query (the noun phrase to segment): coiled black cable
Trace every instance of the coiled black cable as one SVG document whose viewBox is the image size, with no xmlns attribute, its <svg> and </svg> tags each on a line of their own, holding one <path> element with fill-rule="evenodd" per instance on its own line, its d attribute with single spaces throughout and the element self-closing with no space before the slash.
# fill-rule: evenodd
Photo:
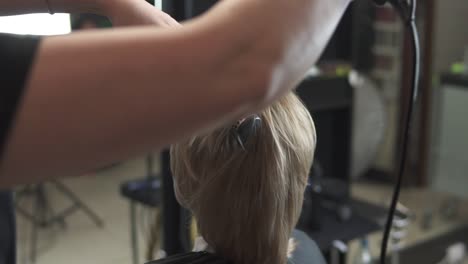
<svg viewBox="0 0 468 264">
<path fill-rule="evenodd" d="M 412 121 L 414 113 L 414 107 L 417 101 L 419 93 L 420 60 L 420 46 L 418 33 L 416 23 L 416 6 L 417 8 L 416 0 L 411 0 L 408 8 L 404 5 L 407 1 L 401 2 L 392 1 L 392 4 L 399 12 L 401 16 L 404 20 L 408 29 L 411 33 L 413 53 L 412 60 L 413 60 L 411 96 L 409 98 L 408 105 L 408 109 L 405 116 L 402 141 L 400 158 L 399 161 L 398 176 L 391 202 L 387 218 L 382 240 L 380 256 L 380 263 L 385 264 L 386 260 L 388 244 L 396 208 L 400 194 L 403 176 L 405 169 L 407 157 L 409 138 L 412 126 Z"/>
</svg>

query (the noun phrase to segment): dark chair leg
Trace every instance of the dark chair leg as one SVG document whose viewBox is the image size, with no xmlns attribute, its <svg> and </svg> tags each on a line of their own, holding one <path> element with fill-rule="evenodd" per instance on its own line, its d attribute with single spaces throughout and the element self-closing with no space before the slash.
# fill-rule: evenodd
<svg viewBox="0 0 468 264">
<path fill-rule="evenodd" d="M 42 204 L 43 200 L 43 195 L 42 190 L 43 186 L 39 185 L 35 187 L 38 191 L 38 195 L 34 203 L 33 208 L 33 216 L 31 223 L 31 233 L 30 254 L 30 259 L 31 263 L 35 263 L 36 262 L 37 252 L 37 246 L 38 230 L 39 226 L 43 220 L 44 209 Z"/>
<path fill-rule="evenodd" d="M 132 246 L 132 253 L 133 263 L 135 264 L 139 264 L 139 259 L 138 236 L 138 232 L 136 222 L 136 205 L 134 202 L 130 202 L 130 223 Z"/>
</svg>

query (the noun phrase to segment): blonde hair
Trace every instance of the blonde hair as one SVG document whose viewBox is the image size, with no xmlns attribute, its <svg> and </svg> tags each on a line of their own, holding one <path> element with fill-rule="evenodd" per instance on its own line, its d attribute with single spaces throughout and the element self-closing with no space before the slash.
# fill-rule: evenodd
<svg viewBox="0 0 468 264">
<path fill-rule="evenodd" d="M 250 135 L 245 145 L 245 149 L 236 144 L 232 126 L 223 127 L 204 135 L 197 136 L 171 147 L 171 166 L 173 173 L 175 190 L 178 201 L 192 212 L 197 220 L 199 231 L 208 244 L 217 254 L 226 258 L 236 264 L 276 264 L 285 263 L 287 259 L 288 243 L 291 233 L 297 222 L 301 211 L 304 193 L 314 153 L 316 141 L 315 128 L 310 114 L 295 94 L 291 93 L 257 115 L 262 119 L 260 128 Z"/>
</svg>

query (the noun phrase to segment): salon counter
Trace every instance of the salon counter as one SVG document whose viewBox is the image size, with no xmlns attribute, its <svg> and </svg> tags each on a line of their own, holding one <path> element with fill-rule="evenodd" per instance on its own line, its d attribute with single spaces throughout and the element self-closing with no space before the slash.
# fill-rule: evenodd
<svg viewBox="0 0 468 264">
<path fill-rule="evenodd" d="M 443 258 L 447 247 L 458 242 L 464 242 L 468 247 L 468 200 L 445 193 L 432 191 L 432 190 L 420 188 L 404 188 L 401 193 L 400 202 L 410 210 L 410 223 L 406 230 L 407 233 L 401 244 L 400 263 L 439 263 Z M 355 183 L 352 187 L 352 194 L 353 198 L 375 203 L 380 206 L 388 207 L 394 186 L 380 184 L 364 183 Z M 380 252 L 380 248 L 382 236 L 382 231 L 378 231 L 366 236 L 369 240 L 370 249 L 373 257 L 378 258 Z M 348 262 L 353 260 L 359 246 L 359 240 L 354 240 L 349 243 L 349 252 L 347 256 Z"/>
</svg>

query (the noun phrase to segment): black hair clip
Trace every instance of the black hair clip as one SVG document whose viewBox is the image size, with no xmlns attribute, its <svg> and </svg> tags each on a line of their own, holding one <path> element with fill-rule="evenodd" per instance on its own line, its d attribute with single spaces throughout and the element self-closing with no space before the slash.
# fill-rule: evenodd
<svg viewBox="0 0 468 264">
<path fill-rule="evenodd" d="M 246 150 L 245 146 L 250 136 L 251 135 L 255 134 L 260 127 L 262 122 L 262 119 L 257 115 L 253 115 L 246 118 L 240 120 L 233 126 L 235 133 L 236 139 L 237 141 L 244 151 Z"/>
</svg>

